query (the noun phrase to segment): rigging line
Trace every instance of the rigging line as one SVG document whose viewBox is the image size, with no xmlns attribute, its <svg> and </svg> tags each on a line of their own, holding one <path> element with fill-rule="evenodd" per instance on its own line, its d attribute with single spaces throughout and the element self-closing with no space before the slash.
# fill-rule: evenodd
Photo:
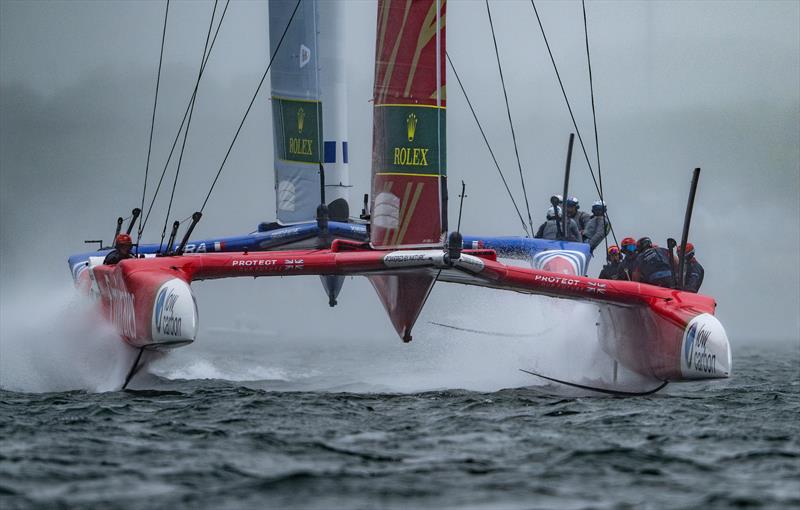
<svg viewBox="0 0 800 510">
<path fill-rule="evenodd" d="M 504 95 L 506 108 L 512 136 L 522 187 L 523 194 L 525 201 L 529 225 L 532 233 L 533 230 L 532 221 L 525 183 L 519 155 L 518 148 L 507 95 L 498 49 L 488 0 L 485 0 L 495 51 L 502 86 Z"/>
<path fill-rule="evenodd" d="M 144 210 L 144 205 L 148 179 L 153 137 L 158 95 L 160 87 L 160 78 L 162 66 L 168 16 L 170 0 L 167 0 L 163 27 L 160 53 L 154 102 L 147 155 L 146 166 L 143 188 L 141 202 L 141 210 Z M 137 232 L 136 251 L 138 255 L 138 245 L 141 238 L 142 230 L 142 218 L 140 215 L 139 220 L 139 224 Z"/>
<path fill-rule="evenodd" d="M 249 104 L 246 110 L 239 126 L 224 157 L 219 169 L 204 200 L 199 212 L 203 212 L 206 205 L 220 176 L 226 162 L 234 146 L 236 141 L 257 97 L 278 52 L 281 47 L 290 26 L 298 10 L 301 0 L 297 0 L 297 2 L 275 50 L 273 53 Z"/>
<path fill-rule="evenodd" d="M 468 96 L 448 52 L 446 56 L 452 70 L 461 90 L 464 95 L 470 109 L 494 163 L 511 201 L 521 222 L 524 231 L 527 237 L 530 237 L 530 233 L 517 204 L 511 191 L 507 181 L 501 169 L 485 133 Z"/>
<path fill-rule="evenodd" d="M 582 137 L 569 101 L 553 55 L 547 38 L 539 15 L 534 0 L 530 0 L 532 6 L 552 63 L 564 98 L 574 127 L 576 131 L 579 141 L 593 181 L 595 188 L 602 201 L 602 193 L 597 180 Z M 613 229 L 613 225 L 607 212 L 606 217 L 612 234 L 616 243 L 616 237 Z"/>
<path fill-rule="evenodd" d="M 595 101 L 593 82 L 593 76 L 591 63 L 589 42 L 588 33 L 588 25 L 585 4 L 585 0 L 582 0 L 582 6 L 584 26 L 585 42 L 589 80 L 593 121 L 596 155 L 596 160 L 598 175 L 600 200 L 605 204 L 603 183 L 601 167 L 601 162 L 599 152 L 599 142 Z M 606 234 L 604 238 L 606 253 L 608 255 L 608 238 Z M 605 216 L 608 216 L 606 211 Z"/>
<path fill-rule="evenodd" d="M 160 252 L 166 232 L 167 225 L 181 168 L 182 160 L 184 154 L 193 113 L 196 102 L 197 92 L 202 75 L 203 65 L 205 61 L 211 35 L 213 29 L 218 0 L 214 0 L 212 15 L 207 34 L 201 59 L 201 63 L 192 100 L 183 140 L 177 166 L 167 210 L 164 225 L 161 236 L 161 240 L 158 251 Z M 171 245 L 167 250 L 172 250 Z"/>
<path fill-rule="evenodd" d="M 165 164 L 146 214 L 144 216 L 144 220 L 141 224 L 141 228 L 143 232 L 148 220 L 151 212 L 160 189 L 161 185 L 183 129 L 199 85 L 199 83 L 196 83 L 192 94 L 186 108 L 181 122 L 172 144 L 167 160 Z M 227 0 L 218 24 L 213 38 L 210 45 L 201 70 L 202 75 L 208 62 L 220 29 L 231 0 Z"/>
</svg>

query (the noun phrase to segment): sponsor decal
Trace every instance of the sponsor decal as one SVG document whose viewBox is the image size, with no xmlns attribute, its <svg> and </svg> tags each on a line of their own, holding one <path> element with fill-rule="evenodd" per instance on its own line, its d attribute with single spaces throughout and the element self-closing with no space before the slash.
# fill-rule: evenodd
<svg viewBox="0 0 800 510">
<path fill-rule="evenodd" d="M 588 284 L 587 292 L 592 293 L 605 294 L 607 285 L 606 283 L 594 282 L 590 281 L 586 283 Z"/>
<path fill-rule="evenodd" d="M 401 166 L 428 166 L 427 156 L 430 148 L 404 147 L 394 147 L 393 154 L 393 164 Z M 410 113 L 406 119 L 406 126 L 407 142 L 414 143 L 418 121 L 418 116 L 414 113 Z"/>
<path fill-rule="evenodd" d="M 296 116 L 297 120 L 297 131 L 298 137 L 289 137 L 289 153 L 293 155 L 312 156 L 313 139 L 302 138 L 305 121 L 305 117 L 306 115 L 304 107 L 297 108 Z"/>
<path fill-rule="evenodd" d="M 542 275 L 538 274 L 534 276 L 534 281 L 540 281 L 548 286 L 557 287 L 562 287 L 573 288 L 581 286 L 581 281 L 574 278 L 562 277 L 558 276 Z"/>
<path fill-rule="evenodd" d="M 446 129 L 446 113 L 444 109 L 433 107 L 423 107 L 419 105 L 380 105 L 376 110 L 376 129 L 384 133 L 385 141 L 378 155 L 377 167 L 381 173 L 395 173 L 420 175 L 445 175 L 446 164 L 445 137 L 438 135 Z"/>
<path fill-rule="evenodd" d="M 394 165 L 407 166 L 428 166 L 427 155 L 430 149 L 424 148 L 412 148 L 394 147 Z"/>
<path fill-rule="evenodd" d="M 684 361 L 688 369 L 710 374 L 716 372 L 716 354 L 712 353 L 708 344 L 708 340 L 712 331 L 699 322 L 695 322 L 687 329 L 686 338 L 684 344 Z"/>
<path fill-rule="evenodd" d="M 187 243 L 185 249 L 185 253 L 205 253 L 209 251 L 214 251 L 213 246 L 211 250 L 208 249 L 205 242 L 202 242 L 197 244 L 191 243 Z M 218 242 L 214 245 L 219 244 Z"/>
<path fill-rule="evenodd" d="M 311 57 L 311 51 L 308 47 L 301 43 L 300 47 L 299 62 L 299 66 L 301 69 L 307 65 L 310 61 Z"/>
<path fill-rule="evenodd" d="M 429 254 L 425 252 L 421 253 L 407 253 L 400 252 L 396 253 L 392 253 L 385 255 L 383 261 L 388 266 L 401 266 L 422 265 L 426 263 L 431 262 L 431 258 Z"/>
<path fill-rule="evenodd" d="M 285 269 L 290 270 L 299 270 L 303 269 L 304 265 L 304 259 L 288 259 L 284 261 Z"/>
<path fill-rule="evenodd" d="M 119 277 L 115 274 L 111 279 L 109 275 L 105 275 L 105 281 L 108 292 L 110 307 L 109 312 L 111 321 L 122 335 L 129 338 L 136 338 L 135 299 L 133 294 L 127 291 L 126 287 Z"/>
<path fill-rule="evenodd" d="M 320 149 L 318 141 L 322 139 L 322 111 L 321 102 L 310 100 L 293 100 L 273 97 L 273 122 L 276 132 L 280 133 L 278 149 L 278 157 L 283 160 L 310 163 L 316 163 L 320 161 Z"/>
<path fill-rule="evenodd" d="M 245 260 L 237 259 L 232 261 L 232 266 L 245 267 L 257 267 L 274 266 L 278 263 L 276 259 L 251 259 Z"/>
<path fill-rule="evenodd" d="M 179 298 L 179 294 L 171 287 L 163 286 L 157 297 L 155 307 L 155 321 L 156 331 L 162 335 L 171 336 L 182 336 L 182 318 L 176 313 L 175 306 Z"/>
<path fill-rule="evenodd" d="M 534 255 L 532 265 L 536 269 L 548 271 L 552 271 L 551 267 L 552 263 L 562 261 L 572 269 L 568 274 L 575 275 L 584 275 L 587 262 L 584 254 L 578 251 L 568 250 L 545 250 Z M 558 265 L 565 270 L 563 263 Z"/>
<path fill-rule="evenodd" d="M 413 142 L 416 132 L 416 128 L 418 121 L 416 114 L 412 113 L 408 115 L 406 123 L 407 123 L 407 136 L 408 142 Z"/>
<path fill-rule="evenodd" d="M 274 239 L 292 236 L 297 234 L 301 231 L 297 226 L 292 228 L 284 229 L 270 233 L 270 238 Z"/>
</svg>

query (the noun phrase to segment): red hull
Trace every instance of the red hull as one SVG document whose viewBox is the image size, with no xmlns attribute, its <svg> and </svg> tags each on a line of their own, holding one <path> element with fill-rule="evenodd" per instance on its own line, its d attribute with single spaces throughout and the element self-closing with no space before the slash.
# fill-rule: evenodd
<svg viewBox="0 0 800 510">
<path fill-rule="evenodd" d="M 464 251 L 460 259 L 450 262 L 441 250 L 380 251 L 336 240 L 331 250 L 304 250 L 273 252 L 192 254 L 176 257 L 127 260 L 115 266 L 91 267 L 106 313 L 130 344 L 137 347 L 162 345 L 170 338 L 155 334 L 151 325 L 178 320 L 158 313 L 156 293 L 171 281 L 186 283 L 197 280 L 242 276 L 361 275 L 371 278 L 399 335 L 407 339 L 435 279 L 452 282 L 593 302 L 600 305 L 599 339 L 606 351 L 631 370 L 663 380 L 727 377 L 730 370 L 730 354 L 724 330 L 713 316 L 716 304 L 710 297 L 632 282 L 612 281 L 565 275 L 507 265 L 497 261 L 491 251 Z M 185 304 L 183 324 L 197 321 Z M 179 309 L 181 298 L 178 292 L 175 305 Z"/>
</svg>

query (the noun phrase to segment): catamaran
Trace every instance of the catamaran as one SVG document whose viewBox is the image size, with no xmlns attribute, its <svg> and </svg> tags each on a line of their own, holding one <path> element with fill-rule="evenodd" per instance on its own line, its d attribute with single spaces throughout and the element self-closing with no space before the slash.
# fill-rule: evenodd
<svg viewBox="0 0 800 510">
<path fill-rule="evenodd" d="M 124 388 L 140 366 L 143 352 L 162 352 L 193 343 L 198 333 L 198 311 L 191 285 L 194 281 L 233 277 L 320 276 L 332 307 L 346 276 L 364 276 L 371 282 L 398 336 L 405 342 L 412 341 L 412 331 L 435 283 L 466 285 L 594 303 L 599 309 L 597 342 L 616 363 L 662 386 L 669 382 L 730 377 L 731 357 L 727 333 L 714 315 L 716 304 L 712 297 L 630 281 L 601 280 L 585 276 L 591 254 L 587 244 L 514 237 L 470 237 L 449 229 L 446 136 L 446 0 L 378 1 L 373 99 L 372 189 L 359 219 L 349 217 L 349 186 L 344 79 L 335 66 L 343 16 L 341 2 L 295 0 L 270 3 L 271 77 L 278 221 L 244 236 L 189 241 L 201 213 L 197 212 L 176 248 L 177 221 L 167 244 L 138 245 L 139 257 L 103 265 L 103 250 L 71 256 L 69 262 L 76 284 L 93 296 L 122 339 L 140 352 L 125 381 Z M 530 268 L 508 263 L 503 258 L 525 258 Z M 138 212 L 127 227 L 131 233 Z"/>
</svg>

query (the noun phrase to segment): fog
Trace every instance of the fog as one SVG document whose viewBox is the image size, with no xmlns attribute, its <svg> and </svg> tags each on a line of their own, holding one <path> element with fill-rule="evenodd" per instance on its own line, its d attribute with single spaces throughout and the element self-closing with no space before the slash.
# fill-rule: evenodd
<svg viewBox="0 0 800 510">
<path fill-rule="evenodd" d="M 797 341 L 800 331 L 800 2 L 593 2 L 587 3 L 604 189 L 617 236 L 679 237 L 692 167 L 703 167 L 691 235 L 707 276 L 702 291 L 717 298 L 719 315 L 734 345 L 769 340 Z M 32 311 L 38 303 L 25 288 L 45 293 L 70 281 L 66 256 L 86 249 L 83 239 L 111 239 L 117 216 L 127 216 L 141 200 L 164 7 L 163 2 L 3 2 L 0 10 L 0 322 L 9 321 L 23 295 Z M 268 60 L 267 4 L 232 1 L 200 86 L 171 220 L 185 218 L 199 208 Z M 491 6 L 534 222 L 542 222 L 550 193 L 559 192 L 571 122 L 529 2 L 497 2 Z M 316 279 L 265 279 L 197 283 L 202 326 L 228 327 L 244 316 L 274 331 L 345 337 L 371 330 L 375 341 L 399 344 L 370 286 L 362 279 L 347 280 L 338 308 L 331 311 Z M 267 88 L 263 89 L 195 232 L 196 237 L 233 235 L 253 231 L 258 222 L 274 220 L 271 125 Z M 524 205 L 484 2 L 449 2 L 446 44 L 519 203 Z M 452 196 L 462 178 L 468 185 L 461 230 L 470 234 L 522 235 L 521 227 L 452 73 L 448 77 L 448 171 Z M 212 2 L 171 2 L 148 189 L 164 163 L 197 74 Z M 369 188 L 372 118 L 371 98 L 376 8 L 373 2 L 349 2 L 348 44 L 351 211 L 360 210 L 361 197 Z M 539 11 L 591 158 L 595 150 L 580 2 L 538 2 Z M 596 194 L 580 149 L 576 145 L 571 189 L 587 211 Z M 162 192 L 145 233 L 145 241 L 159 240 L 169 193 Z M 445 287 L 433 294 L 426 320 L 448 308 L 453 291 Z M 601 264 L 595 260 L 589 274 L 597 275 Z M 165 184 L 168 192 L 174 169 L 172 165 Z M 457 204 L 451 200 L 450 215 L 455 217 Z M 13 333 L 3 328 L 3 343 Z"/>
</svg>

